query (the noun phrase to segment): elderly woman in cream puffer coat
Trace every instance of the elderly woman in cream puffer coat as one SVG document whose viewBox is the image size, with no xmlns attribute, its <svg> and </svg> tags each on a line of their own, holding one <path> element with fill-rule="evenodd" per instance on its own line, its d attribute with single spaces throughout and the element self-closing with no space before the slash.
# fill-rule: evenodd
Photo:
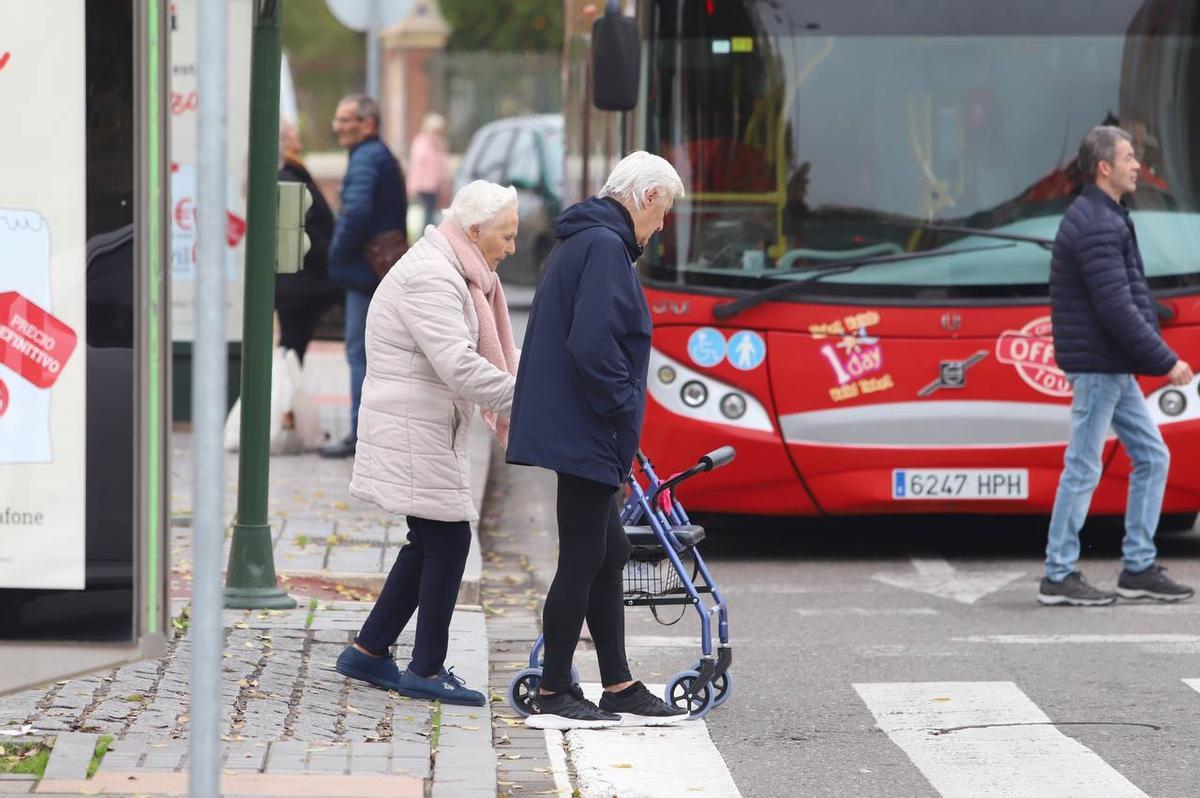
<svg viewBox="0 0 1200 798">
<path fill-rule="evenodd" d="M 367 366 L 350 494 L 408 518 L 408 543 L 401 550 L 376 603 L 354 642 L 338 656 L 337 672 L 414 698 L 433 698 L 449 703 L 484 706 L 485 698 L 444 667 L 450 622 L 471 541 L 470 522 L 478 519 L 471 496 L 467 433 L 477 408 L 503 444 L 506 440 L 514 389 L 517 357 L 502 287 L 495 270 L 501 260 L 514 252 L 518 223 L 516 190 L 477 180 L 459 190 L 439 227 L 427 227 L 424 235 L 390 270 L 373 296 L 366 323 Z M 411 661 L 402 673 L 388 652 L 419 605 L 420 609 Z"/>
</svg>

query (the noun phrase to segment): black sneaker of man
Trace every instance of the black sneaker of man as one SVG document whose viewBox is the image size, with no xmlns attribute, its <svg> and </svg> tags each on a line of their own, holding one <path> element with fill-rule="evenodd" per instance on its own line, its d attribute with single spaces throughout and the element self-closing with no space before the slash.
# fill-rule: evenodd
<svg viewBox="0 0 1200 798">
<path fill-rule="evenodd" d="M 1046 578 L 1042 579 L 1037 599 L 1038 603 L 1045 605 L 1091 606 L 1103 606 L 1113 604 L 1116 600 L 1116 593 L 1101 590 L 1090 585 L 1079 571 L 1073 571 L 1059 583 Z"/>
<path fill-rule="evenodd" d="M 688 718 L 688 710 L 672 707 L 649 691 L 642 682 L 638 681 L 632 685 L 618 692 L 604 692 L 598 707 L 603 711 L 614 713 L 621 716 L 621 726 L 661 726 L 674 724 Z"/>
<path fill-rule="evenodd" d="M 1193 588 L 1176 582 L 1167 576 L 1165 567 L 1155 564 L 1143 571 L 1134 573 L 1124 570 L 1119 574 L 1116 593 L 1126 599 L 1140 599 L 1145 598 L 1163 602 L 1175 602 L 1187 600 L 1195 595 Z"/>
<path fill-rule="evenodd" d="M 564 730 L 606 728 L 621 725 L 621 716 L 600 710 L 597 706 L 583 697 L 581 690 L 571 690 L 547 695 L 538 693 L 529 698 L 531 713 L 524 721 L 529 728 Z"/>
</svg>

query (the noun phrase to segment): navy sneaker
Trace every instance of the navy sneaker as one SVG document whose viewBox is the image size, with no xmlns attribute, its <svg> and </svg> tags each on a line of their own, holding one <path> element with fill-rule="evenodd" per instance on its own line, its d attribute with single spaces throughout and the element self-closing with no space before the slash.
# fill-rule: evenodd
<svg viewBox="0 0 1200 798">
<path fill-rule="evenodd" d="M 399 685 L 396 689 L 402 695 L 413 698 L 437 700 L 443 703 L 470 706 L 486 706 L 485 696 L 480 692 L 465 687 L 465 680 L 453 673 L 453 668 L 441 670 L 437 676 L 428 678 L 420 676 L 407 669 L 399 676 Z"/>
<path fill-rule="evenodd" d="M 392 657 L 374 656 L 361 652 L 351 644 L 342 651 L 336 662 L 336 670 L 339 674 L 366 682 L 386 690 L 399 690 L 401 677 L 398 667 Z"/>
</svg>

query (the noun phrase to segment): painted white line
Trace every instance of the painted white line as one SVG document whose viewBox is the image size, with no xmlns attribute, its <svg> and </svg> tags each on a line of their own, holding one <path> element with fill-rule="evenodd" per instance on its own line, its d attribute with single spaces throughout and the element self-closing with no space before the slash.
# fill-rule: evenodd
<svg viewBox="0 0 1200 798">
<path fill-rule="evenodd" d="M 556 791 L 563 795 L 569 795 L 572 791 L 572 786 L 569 774 L 566 755 L 564 735 L 560 730 L 545 729 L 544 733 L 548 757 Z"/>
<path fill-rule="evenodd" d="M 956 642 L 1026 645 L 1067 644 L 1149 644 L 1172 643 L 1200 643 L 1200 635 L 1174 634 L 1051 634 L 1047 635 L 1013 634 L 1011 635 L 978 635 L 950 638 Z"/>
<path fill-rule="evenodd" d="M 1187 679 L 1183 679 L 1184 683 L 1190 687 L 1200 693 L 1200 679 Z"/>
<path fill-rule="evenodd" d="M 1050 725 L 1050 719 L 1012 682 L 950 682 L 857 684 L 853 685 L 875 717 L 879 727 L 908 757 L 943 798 L 1089 798 L 1102 795 L 1108 798 L 1145 798 L 1145 794 L 1085 746 Z"/>
<path fill-rule="evenodd" d="M 686 721 L 670 727 L 638 727 L 572 731 L 566 733 L 569 754 L 579 790 L 584 798 L 695 798 L 698 794 L 711 798 L 740 798 L 741 794 L 733 780 L 703 721 Z M 599 701 L 601 685 L 584 683 L 583 688 L 589 699 Z M 663 685 L 646 685 L 653 692 L 661 696 Z"/>
<path fill-rule="evenodd" d="M 909 616 L 935 616 L 939 614 L 939 610 L 924 607 L 914 608 L 798 608 L 793 611 L 804 617 L 838 617 L 843 616 L 866 617 Z"/>
<path fill-rule="evenodd" d="M 946 560 L 941 558 L 911 558 L 913 570 L 904 572 L 879 572 L 870 577 L 875 581 L 972 605 L 980 598 L 1002 588 L 1024 575 L 1024 571 L 959 571 Z"/>
</svg>

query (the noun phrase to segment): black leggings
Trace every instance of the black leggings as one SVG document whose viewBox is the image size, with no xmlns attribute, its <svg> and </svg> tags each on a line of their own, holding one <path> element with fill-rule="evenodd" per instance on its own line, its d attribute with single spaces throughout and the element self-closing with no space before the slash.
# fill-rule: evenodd
<svg viewBox="0 0 1200 798">
<path fill-rule="evenodd" d="M 411 661 L 408 667 L 418 676 L 427 677 L 437 675 L 443 667 L 447 652 L 449 627 L 471 542 L 470 524 L 466 521 L 446 522 L 408 516 L 408 543 L 400 550 L 379 597 L 356 639 L 359 645 L 376 655 L 386 655 L 389 647 L 394 644 L 419 605 L 420 609 Z"/>
<path fill-rule="evenodd" d="M 631 549 L 620 520 L 620 507 L 612 486 L 559 472 L 557 494 L 559 549 L 557 571 L 546 598 L 543 621 L 545 651 L 542 687 L 550 693 L 569 689 L 571 685 L 571 663 L 585 617 L 595 646 L 603 685 L 608 687 L 631 679 L 625 651 L 622 587 L 623 570 Z"/>
</svg>

